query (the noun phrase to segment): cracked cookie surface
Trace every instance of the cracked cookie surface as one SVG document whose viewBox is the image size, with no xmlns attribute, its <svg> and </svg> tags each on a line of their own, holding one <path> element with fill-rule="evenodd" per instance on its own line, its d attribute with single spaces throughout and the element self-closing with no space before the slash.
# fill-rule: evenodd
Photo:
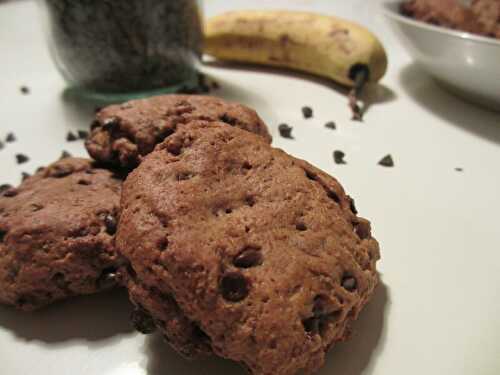
<svg viewBox="0 0 500 375">
<path fill-rule="evenodd" d="M 118 264 L 114 241 L 116 231 L 122 180 L 110 171 L 95 167 L 91 160 L 76 158 L 65 158 L 42 169 L 24 181 L 16 188 L 12 188 L 0 194 L 0 303 L 11 305 L 26 311 L 34 310 L 58 300 L 77 295 L 95 293 L 116 286 L 116 272 Z"/>
<path fill-rule="evenodd" d="M 347 339 L 350 324 L 370 298 L 378 281 L 376 263 L 379 258 L 378 242 L 371 236 L 370 223 L 357 215 L 354 203 L 335 179 L 311 165 L 267 144 L 263 138 L 220 123 L 197 121 L 179 129 L 155 149 L 128 178 L 124 185 L 122 199 L 122 213 L 117 236 L 117 243 L 121 253 L 128 261 L 126 281 L 131 299 L 145 318 L 137 326 L 149 328 L 152 321 L 176 350 L 187 357 L 201 357 L 213 353 L 240 363 L 254 375 L 292 375 L 302 370 L 307 374 L 318 370 L 324 362 L 326 352 L 335 342 Z"/>
<path fill-rule="evenodd" d="M 90 136 L 86 142 L 86 147 L 90 155 L 95 159 L 101 162 L 130 169 L 135 168 L 140 162 L 141 158 L 151 152 L 155 146 L 175 131 L 176 127 L 196 119 L 203 120 L 216 120 L 260 135 L 270 142 L 272 141 L 266 126 L 254 110 L 239 104 L 229 102 L 214 97 L 191 95 L 165 95 L 139 100 L 135 100 L 119 105 L 114 105 L 104 108 L 98 112 Z"/>
</svg>

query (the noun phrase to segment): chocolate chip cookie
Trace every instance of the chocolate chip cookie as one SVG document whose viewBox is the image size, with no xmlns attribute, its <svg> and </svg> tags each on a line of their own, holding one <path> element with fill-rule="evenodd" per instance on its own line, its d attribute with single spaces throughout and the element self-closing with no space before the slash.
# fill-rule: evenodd
<svg viewBox="0 0 500 375">
<path fill-rule="evenodd" d="M 271 138 L 265 125 L 255 111 L 242 105 L 231 103 L 214 97 L 181 95 L 164 95 L 141 100 L 135 100 L 119 105 L 113 105 L 105 108 L 98 112 L 96 119 L 92 126 L 92 132 L 86 143 L 86 147 L 90 155 L 98 161 L 131 169 L 135 168 L 140 162 L 141 157 L 151 152 L 157 144 L 161 142 L 169 135 L 173 133 L 177 126 L 195 119 L 208 120 L 216 120 L 260 135 L 271 143 Z"/>
<path fill-rule="evenodd" d="M 254 375 L 291 375 L 301 370 L 309 373 L 318 370 L 324 362 L 326 352 L 334 343 L 348 338 L 350 325 L 370 298 L 378 281 L 376 263 L 379 258 L 379 245 L 371 235 L 370 222 L 358 216 L 354 203 L 335 179 L 307 163 L 270 146 L 264 138 L 221 123 L 198 121 L 178 129 L 142 161 L 141 165 L 130 174 L 123 187 L 121 216 L 117 237 L 118 249 L 128 261 L 125 279 L 131 299 L 138 308 L 133 320 L 141 331 L 150 332 L 155 324 L 176 350 L 187 357 L 201 357 L 212 353 L 239 362 Z"/>
<path fill-rule="evenodd" d="M 34 310 L 55 301 L 76 295 L 93 293 L 112 288 L 116 283 L 116 272 L 118 265 L 114 244 L 122 181 L 119 177 L 107 170 L 95 167 L 90 160 L 75 158 L 65 158 L 41 170 L 31 177 L 26 178 L 19 187 L 7 189 L 0 194 L 0 303 L 12 305 L 24 311 Z"/>
</svg>

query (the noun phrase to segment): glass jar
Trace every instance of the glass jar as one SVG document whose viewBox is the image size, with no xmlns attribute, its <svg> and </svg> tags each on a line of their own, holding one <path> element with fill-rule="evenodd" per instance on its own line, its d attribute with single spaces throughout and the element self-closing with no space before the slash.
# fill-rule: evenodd
<svg viewBox="0 0 500 375">
<path fill-rule="evenodd" d="M 57 67 L 70 86 L 81 94 L 103 101 L 118 101 L 160 93 L 174 92 L 197 84 L 196 70 L 202 51 L 202 23 L 201 0 L 39 0 L 44 14 L 45 29 L 48 36 L 50 50 Z"/>
</svg>

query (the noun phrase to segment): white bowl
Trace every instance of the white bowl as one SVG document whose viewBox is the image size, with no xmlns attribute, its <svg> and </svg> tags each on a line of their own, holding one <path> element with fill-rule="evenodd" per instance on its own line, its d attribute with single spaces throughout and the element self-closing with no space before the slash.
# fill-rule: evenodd
<svg viewBox="0 0 500 375">
<path fill-rule="evenodd" d="M 422 67 L 439 82 L 457 95 L 494 110 L 500 111 L 500 40 L 484 37 L 433 25 L 412 19 L 400 13 L 401 1 L 392 1 L 383 4 L 385 14 L 402 41 L 416 61 Z"/>
</svg>

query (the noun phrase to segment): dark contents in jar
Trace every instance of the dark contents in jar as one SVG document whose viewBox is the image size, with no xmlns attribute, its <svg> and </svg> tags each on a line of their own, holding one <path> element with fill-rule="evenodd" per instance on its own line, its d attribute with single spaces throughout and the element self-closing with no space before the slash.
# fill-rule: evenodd
<svg viewBox="0 0 500 375">
<path fill-rule="evenodd" d="M 197 0 L 150 0 L 134 1 L 112 0 L 45 0 L 48 12 L 51 41 L 56 60 L 61 65 L 67 79 L 72 83 L 80 87 L 96 91 L 117 93 L 157 89 L 182 83 L 192 79 L 196 79 L 194 65 L 202 50 L 201 14 Z"/>
</svg>

